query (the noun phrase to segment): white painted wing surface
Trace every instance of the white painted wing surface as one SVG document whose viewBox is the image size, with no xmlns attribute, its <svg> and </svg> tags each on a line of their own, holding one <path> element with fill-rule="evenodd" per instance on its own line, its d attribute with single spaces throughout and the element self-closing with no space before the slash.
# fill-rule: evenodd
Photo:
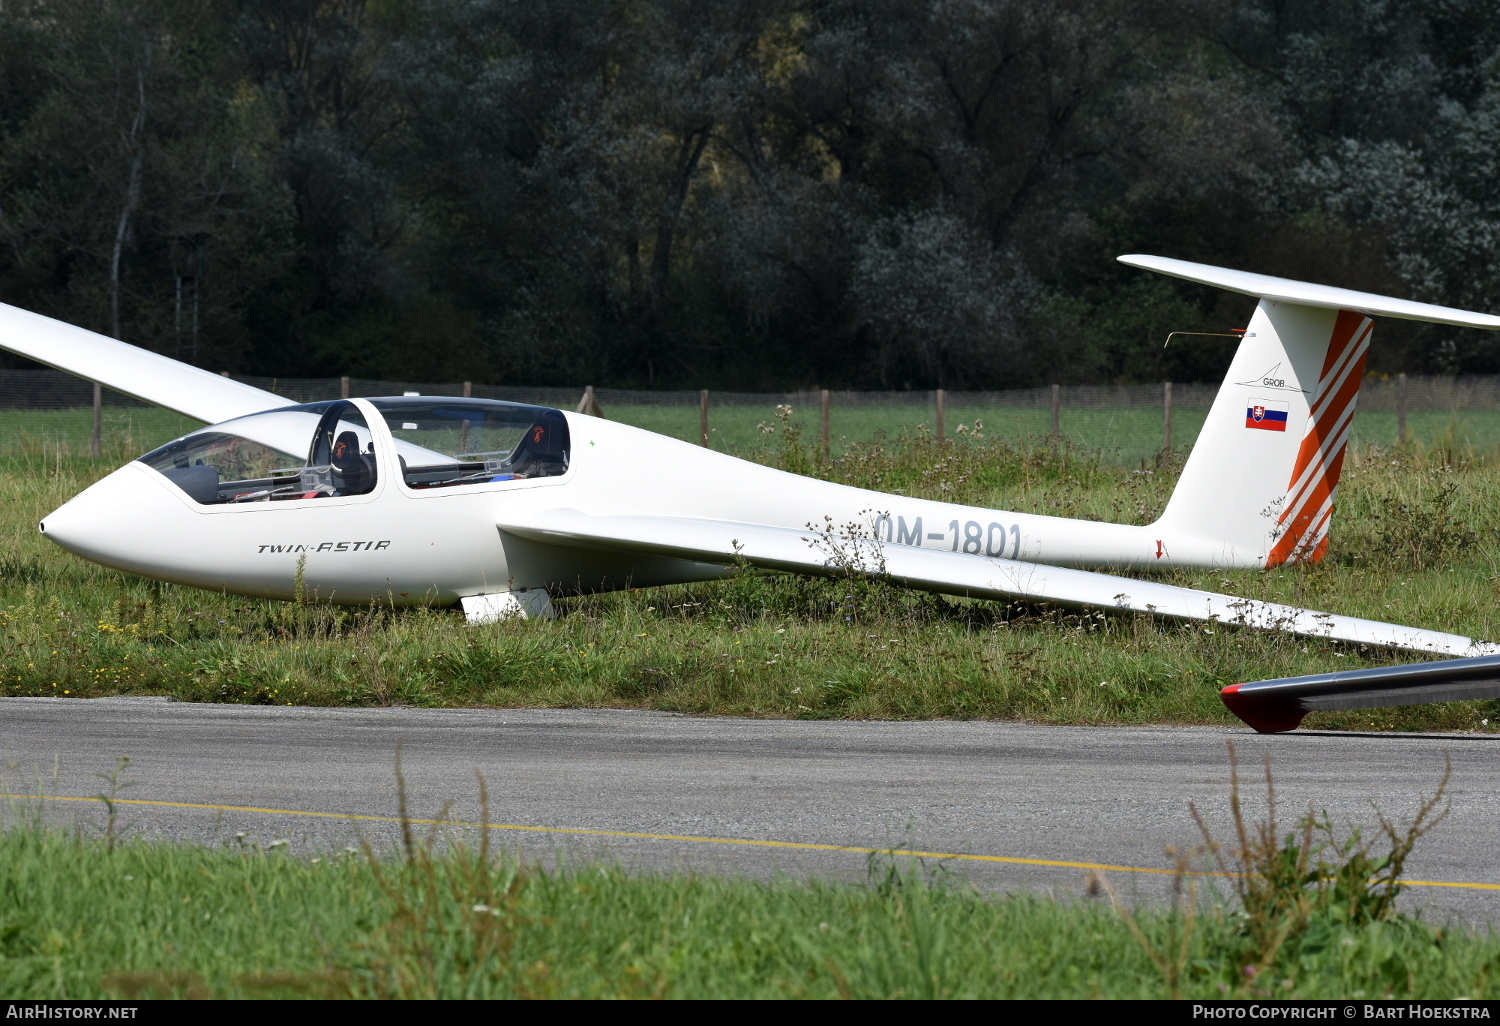
<svg viewBox="0 0 1500 1026">
<path fill-rule="evenodd" d="M 289 405 L 290 400 L 193 366 L 45 316 L 0 303 L 0 347 L 10 351 L 165 408 L 208 423 L 215 423 L 236 417 Z"/>
<path fill-rule="evenodd" d="M 848 565 L 867 572 L 883 572 L 908 587 L 976 598 L 1029 601 L 1246 626 L 1353 643 L 1463 657 L 1500 653 L 1500 646 L 1457 635 L 1361 619 L 1101 573 L 1012 560 L 823 535 L 811 531 L 702 519 L 632 515 L 591 516 L 572 509 L 556 509 L 500 522 L 501 530 L 538 541 L 730 564 L 737 557 L 759 568 L 832 576 L 840 575 Z"/>
<path fill-rule="evenodd" d="M 1350 290 L 1151 255 L 1130 254 L 1117 257 L 1122 263 L 1180 278 L 1278 302 L 1329 309 L 1349 309 L 1372 315 L 1490 329 L 1500 329 L 1500 316 L 1466 311 Z"/>
</svg>

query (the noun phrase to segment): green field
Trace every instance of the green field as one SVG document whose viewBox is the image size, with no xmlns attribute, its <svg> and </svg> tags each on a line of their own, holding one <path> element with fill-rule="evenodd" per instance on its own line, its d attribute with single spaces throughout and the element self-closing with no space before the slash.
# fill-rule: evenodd
<svg viewBox="0 0 1500 1026">
<path fill-rule="evenodd" d="M 1164 443 L 1163 414 L 1159 408 L 1129 407 L 1092 409 L 1062 407 L 1059 419 L 1060 434 L 1072 445 L 1096 451 L 1105 462 L 1132 467 L 1156 459 Z M 841 455 L 854 444 L 935 430 L 935 410 L 930 406 L 881 406 L 835 408 L 830 413 L 830 446 L 833 455 Z M 1408 416 L 1408 440 L 1426 446 L 1488 453 L 1500 447 L 1500 411 L 1411 411 Z M 952 436 L 961 424 L 970 431 L 978 421 L 985 437 L 1020 445 L 1037 444 L 1050 435 L 1050 411 L 1044 408 L 1026 409 L 949 405 L 945 415 L 946 432 Z M 718 406 L 710 410 L 710 441 L 714 448 L 737 453 L 756 448 L 764 436 L 758 425 L 775 425 L 775 407 Z M 690 407 L 613 406 L 605 412 L 613 419 L 695 443 L 699 440 L 698 410 Z M 1352 438 L 1358 444 L 1396 445 L 1399 426 L 1395 412 L 1364 412 L 1356 415 Z M 1173 408 L 1173 448 L 1182 449 L 1192 446 L 1208 412 L 1204 408 Z M 816 438 L 820 427 L 818 408 L 793 409 L 792 420 L 802 423 L 806 437 Z"/>
<path fill-rule="evenodd" d="M 1060 412 L 1060 436 L 1072 446 L 1095 452 L 1104 463 L 1133 467 L 1159 459 L 1164 439 L 1162 410 L 1148 407 L 1064 408 Z M 93 416 L 87 408 L 37 411 L 0 410 L 0 455 L 51 452 L 87 456 Z M 830 418 L 830 454 L 837 457 L 862 444 L 935 431 L 935 410 L 929 405 L 833 407 Z M 1425 448 L 1481 454 L 1500 450 L 1500 410 L 1410 411 L 1408 415 L 1408 440 Z M 102 447 L 107 456 L 122 462 L 202 425 L 188 418 L 161 409 L 107 407 L 103 412 Z M 976 422 L 983 437 L 1025 447 L 1038 445 L 1050 435 L 1050 410 L 975 406 L 958 404 L 946 410 L 946 433 L 973 433 Z M 741 454 L 757 450 L 768 440 L 764 428 L 778 425 L 775 406 L 711 406 L 710 443 L 715 449 Z M 696 406 L 611 405 L 605 412 L 612 419 L 695 443 L 699 441 L 699 418 Z M 1352 434 L 1355 444 L 1396 446 L 1398 430 L 1395 412 L 1359 412 Z M 1194 443 L 1208 410 L 1178 406 L 1173 413 L 1173 449 L 1186 449 Z M 819 435 L 819 410 L 813 407 L 792 410 L 791 418 L 811 441 Z"/>
<path fill-rule="evenodd" d="M 1216 695 L 1226 683 L 1388 662 L 1402 657 L 1278 635 L 944 599 L 879 584 L 746 574 L 718 583 L 563 600 L 559 620 L 469 627 L 454 610 L 329 609 L 242 598 L 153 583 L 88 564 L 45 542 L 35 522 L 130 454 L 181 430 L 181 418 L 152 411 L 110 411 L 115 429 L 104 460 L 78 456 L 78 436 L 63 418 L 28 435 L 6 435 L 11 449 L 0 457 L 0 617 L 7 643 L 0 657 L 0 693 L 15 695 L 164 694 L 192 700 L 244 702 L 582 707 L 616 706 L 751 716 L 898 718 L 1016 718 L 1055 723 L 1234 723 Z M 1398 451 L 1366 443 L 1350 450 L 1329 557 L 1322 565 L 1267 572 L 1177 571 L 1164 577 L 1176 583 L 1487 638 L 1499 637 L 1500 470 L 1490 455 L 1412 445 Z M 751 458 L 859 486 L 1005 509 L 1136 523 L 1152 521 L 1171 492 L 1182 455 L 1125 466 L 1100 451 L 1044 441 L 965 436 L 942 446 L 920 433 L 851 446 L 842 456 L 823 461 L 805 436 L 772 417 L 773 430 L 743 452 Z M 1494 730 L 1494 702 L 1311 716 L 1305 725 L 1329 728 Z"/>
</svg>

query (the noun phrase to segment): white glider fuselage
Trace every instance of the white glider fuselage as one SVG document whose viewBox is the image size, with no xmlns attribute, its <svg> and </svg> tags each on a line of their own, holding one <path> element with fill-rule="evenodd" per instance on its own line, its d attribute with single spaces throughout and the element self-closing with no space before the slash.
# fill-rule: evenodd
<svg viewBox="0 0 1500 1026">
<path fill-rule="evenodd" d="M 538 588 L 577 592 L 712 579 L 725 573 L 721 565 L 647 554 L 611 554 L 532 541 L 504 530 L 506 522 L 544 523 L 548 510 L 567 509 L 588 515 L 690 518 L 784 528 L 808 533 L 848 528 L 886 543 L 961 554 L 1075 566 L 1185 565 L 1172 539 L 1158 538 L 1150 528 L 999 511 L 877 492 L 801 477 L 630 426 L 569 412 L 566 416 L 574 447 L 564 475 L 424 491 L 408 487 L 398 474 L 383 473 L 369 494 L 261 503 L 201 505 L 157 471 L 139 462 L 129 463 L 81 493 L 43 520 L 42 531 L 52 541 L 92 561 L 148 577 L 199 587 L 274 598 L 291 598 L 300 582 L 306 596 L 342 603 L 451 604 L 466 596 Z M 378 467 L 397 466 L 397 450 L 380 417 L 371 415 Z M 1254 552 L 1237 565 L 1260 565 Z"/>
</svg>

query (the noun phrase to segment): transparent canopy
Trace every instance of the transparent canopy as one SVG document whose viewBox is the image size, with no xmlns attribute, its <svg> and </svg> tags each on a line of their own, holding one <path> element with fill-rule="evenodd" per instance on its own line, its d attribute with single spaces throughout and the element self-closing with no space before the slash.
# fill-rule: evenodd
<svg viewBox="0 0 1500 1026">
<path fill-rule="evenodd" d="M 394 437 L 405 484 L 417 490 L 558 476 L 567 472 L 571 444 L 566 419 L 558 410 L 489 400 L 403 397 L 370 400 L 383 416 Z"/>
<path fill-rule="evenodd" d="M 144 455 L 139 460 L 160 472 L 200 504 L 228 504 L 357 495 L 372 491 L 378 479 L 373 437 L 361 411 L 345 399 L 265 411 L 204 428 Z M 564 474 L 568 467 L 569 439 L 566 418 L 556 410 L 487 400 L 404 397 L 371 400 L 391 428 L 405 484 L 416 490 L 523 480 Z"/>
<path fill-rule="evenodd" d="M 378 480 L 372 435 L 362 412 L 346 399 L 265 411 L 215 425 L 183 437 L 140 457 L 140 461 L 160 472 L 199 503 L 224 504 L 355 495 L 370 492 Z"/>
</svg>

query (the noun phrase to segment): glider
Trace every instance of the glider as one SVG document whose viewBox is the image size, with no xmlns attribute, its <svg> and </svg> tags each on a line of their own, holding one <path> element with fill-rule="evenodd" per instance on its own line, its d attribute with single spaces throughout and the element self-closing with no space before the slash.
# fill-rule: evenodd
<svg viewBox="0 0 1500 1026">
<path fill-rule="evenodd" d="M 740 565 L 815 575 L 882 574 L 899 584 L 935 592 L 1225 623 L 1467 659 L 1500 654 L 1500 646 L 1469 638 L 1118 576 L 1108 571 L 1162 567 L 1270 567 L 1321 560 L 1375 315 L 1497 330 L 1499 317 L 1153 256 L 1129 255 L 1125 264 L 1257 297 L 1259 301 L 1172 496 L 1155 524 L 1130 526 L 986 509 L 870 491 L 789 474 L 654 433 L 579 413 L 471 398 L 408 396 L 301 404 L 145 350 L 9 306 L 0 305 L 0 347 L 210 424 L 120 467 L 46 517 L 38 526 L 47 539 L 96 563 L 161 581 L 286 600 L 298 592 L 341 604 L 460 605 L 470 620 L 551 615 L 551 596 L 713 579 Z M 1331 678 L 1298 678 L 1300 691 L 1277 691 L 1273 705 L 1314 708 L 1322 689 L 1345 687 Z M 1271 698 L 1262 684 L 1245 685 L 1224 700 L 1243 717 Z"/>
</svg>

